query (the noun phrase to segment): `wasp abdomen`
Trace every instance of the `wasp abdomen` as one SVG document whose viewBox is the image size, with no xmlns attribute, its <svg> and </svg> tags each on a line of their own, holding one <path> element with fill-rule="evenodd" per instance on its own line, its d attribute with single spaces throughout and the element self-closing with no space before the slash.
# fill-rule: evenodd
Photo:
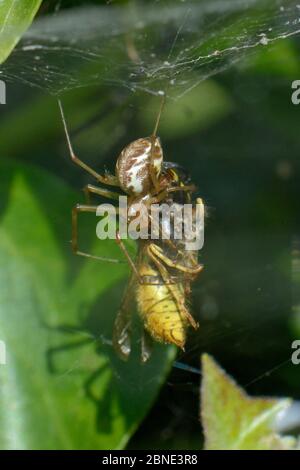
<svg viewBox="0 0 300 470">
<path fill-rule="evenodd" d="M 141 271 L 141 275 L 147 277 L 158 280 L 157 284 L 154 282 L 147 284 L 142 284 L 138 285 L 137 298 L 139 313 L 143 320 L 145 327 L 154 339 L 161 342 L 174 344 L 180 348 L 184 348 L 186 337 L 186 331 L 187 323 L 181 314 L 180 310 L 167 285 L 163 284 L 156 271 L 149 266 L 144 265 Z M 176 289 L 181 296 L 185 295 L 182 284 L 173 284 L 173 289 Z"/>
</svg>

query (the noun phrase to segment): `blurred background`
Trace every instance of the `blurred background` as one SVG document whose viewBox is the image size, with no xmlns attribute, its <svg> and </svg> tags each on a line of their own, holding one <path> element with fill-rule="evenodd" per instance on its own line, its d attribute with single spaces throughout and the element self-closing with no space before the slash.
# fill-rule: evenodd
<svg viewBox="0 0 300 470">
<path fill-rule="evenodd" d="M 1 107 L 0 122 L 1 196 L 0 209 L 6 233 L 20 251 L 5 249 L 0 263 L 3 280 L 13 290 L 3 291 L 2 324 L 12 323 L 2 329 L 17 346 L 11 354 L 19 374 L 41 375 L 41 387 L 34 389 L 38 400 L 48 390 L 48 409 L 58 392 L 64 410 L 73 392 L 75 401 L 64 422 L 64 436 L 75 418 L 91 428 L 83 447 L 124 445 L 133 449 L 200 449 L 203 442 L 199 416 L 200 355 L 207 351 L 252 395 L 289 396 L 299 400 L 300 368 L 291 363 L 291 343 L 300 337 L 300 302 L 299 159 L 300 151 L 299 124 L 300 108 L 291 102 L 292 82 L 300 78 L 298 23 L 300 14 L 295 2 L 242 2 L 124 2 L 45 1 L 31 29 L 2 68 L 2 76 L 7 84 L 7 104 Z M 181 368 L 172 365 L 173 349 L 159 347 L 152 366 L 144 373 L 136 361 L 125 367 L 114 355 L 110 342 L 113 317 L 118 307 L 127 274 L 127 265 L 88 266 L 86 261 L 74 260 L 70 252 L 70 210 L 74 204 L 84 200 L 80 189 L 92 179 L 70 162 L 57 103 L 57 96 L 62 100 L 76 153 L 100 173 L 107 169 L 113 172 L 116 159 L 123 147 L 134 139 L 151 133 L 159 106 L 161 89 L 168 96 L 159 130 L 166 160 L 178 162 L 189 172 L 208 208 L 204 247 L 199 257 L 205 268 L 193 288 L 192 311 L 200 323 L 199 332 L 190 333 L 185 353 L 176 355 Z M 88 215 L 81 218 L 80 240 L 94 252 L 122 259 L 112 242 L 100 246 L 94 235 L 94 219 Z M 38 327 L 45 335 L 35 350 L 40 366 L 17 363 L 26 337 L 37 335 Z M 80 448 L 80 431 L 76 440 L 60 439 L 54 423 L 49 436 L 39 443 L 33 438 L 21 446 Z M 139 404 L 134 412 L 123 407 L 130 395 L 137 375 L 140 379 Z M 28 418 L 30 403 L 21 403 L 16 397 L 24 422 Z M 115 441 L 98 439 L 122 427 Z M 88 340 L 92 341 L 93 353 L 72 347 L 78 342 L 89 348 Z M 28 292 L 26 274 L 28 269 L 35 273 Z M 23 395 L 30 391 L 29 385 L 18 379 Z M 115 386 L 107 386 L 108 380 L 116 380 Z M 137 333 L 135 341 L 138 355 L 139 341 Z M 126 382 L 129 369 L 133 381 Z M 24 238 L 18 238 L 17 232 L 23 230 Z M 83 388 L 87 380 L 92 389 Z"/>
</svg>

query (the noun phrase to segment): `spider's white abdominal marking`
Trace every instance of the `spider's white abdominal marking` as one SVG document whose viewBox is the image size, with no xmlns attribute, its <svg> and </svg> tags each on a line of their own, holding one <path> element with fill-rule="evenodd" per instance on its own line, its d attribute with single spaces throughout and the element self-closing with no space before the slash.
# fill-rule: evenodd
<svg viewBox="0 0 300 470">
<path fill-rule="evenodd" d="M 146 193 L 149 189 L 152 183 L 150 176 L 150 169 L 151 157 L 153 157 L 153 165 L 157 176 L 160 174 L 163 157 L 163 152 L 158 138 L 155 139 L 153 144 L 151 138 L 140 138 L 130 144 L 121 152 L 116 165 L 116 173 L 118 175 L 121 188 L 128 194 L 137 195 Z"/>
</svg>

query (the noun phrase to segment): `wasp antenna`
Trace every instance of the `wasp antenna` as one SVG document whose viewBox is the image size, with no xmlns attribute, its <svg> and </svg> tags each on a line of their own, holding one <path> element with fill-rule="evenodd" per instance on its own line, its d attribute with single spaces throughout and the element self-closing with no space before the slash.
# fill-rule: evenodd
<svg viewBox="0 0 300 470">
<path fill-rule="evenodd" d="M 62 103 L 60 99 L 58 99 L 58 104 L 60 111 L 61 116 L 63 124 L 67 142 L 70 154 L 72 157 L 75 156 L 71 141 L 70 135 L 68 129 L 64 113 Z"/>
<path fill-rule="evenodd" d="M 166 96 L 164 92 L 163 92 L 162 96 L 159 110 L 155 125 L 153 133 L 154 138 L 156 136 L 157 132 L 161 117 L 163 108 L 165 104 L 166 98 Z"/>
</svg>

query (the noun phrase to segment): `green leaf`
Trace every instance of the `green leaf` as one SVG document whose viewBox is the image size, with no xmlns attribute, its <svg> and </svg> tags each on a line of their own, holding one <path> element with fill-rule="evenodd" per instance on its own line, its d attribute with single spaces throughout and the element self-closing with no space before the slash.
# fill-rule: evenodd
<svg viewBox="0 0 300 470">
<path fill-rule="evenodd" d="M 205 439 L 205 449 L 210 450 L 278 450 L 295 448 L 295 439 L 288 437 L 283 438 L 274 432 L 274 421 L 277 416 L 290 405 L 290 401 L 286 400 L 249 397 L 217 364 L 210 356 L 205 354 L 202 358 L 202 365 L 203 377 L 201 391 L 201 410 Z"/>
<path fill-rule="evenodd" d="M 0 64 L 4 62 L 11 52 L 23 34 L 30 25 L 41 3 L 41 0 L 1 0 L 0 5 Z"/>
<path fill-rule="evenodd" d="M 0 340 L 5 341 L 7 352 L 7 364 L 0 367 L 0 449 L 111 449 L 124 447 L 152 404 L 169 369 L 174 353 L 174 348 L 157 345 L 148 364 L 142 366 L 139 361 L 139 344 L 136 337 L 133 354 L 128 363 L 124 363 L 116 357 L 110 342 L 113 323 L 128 270 L 126 264 L 112 264 L 74 257 L 70 252 L 70 210 L 79 197 L 62 182 L 44 171 L 1 160 L 0 165 Z M 89 219 L 83 215 L 79 223 L 88 228 L 79 234 L 82 247 L 87 248 L 86 236 L 95 234 L 95 218 Z M 97 240 L 94 247 L 104 256 L 120 257 L 114 240 L 108 243 Z"/>
</svg>

